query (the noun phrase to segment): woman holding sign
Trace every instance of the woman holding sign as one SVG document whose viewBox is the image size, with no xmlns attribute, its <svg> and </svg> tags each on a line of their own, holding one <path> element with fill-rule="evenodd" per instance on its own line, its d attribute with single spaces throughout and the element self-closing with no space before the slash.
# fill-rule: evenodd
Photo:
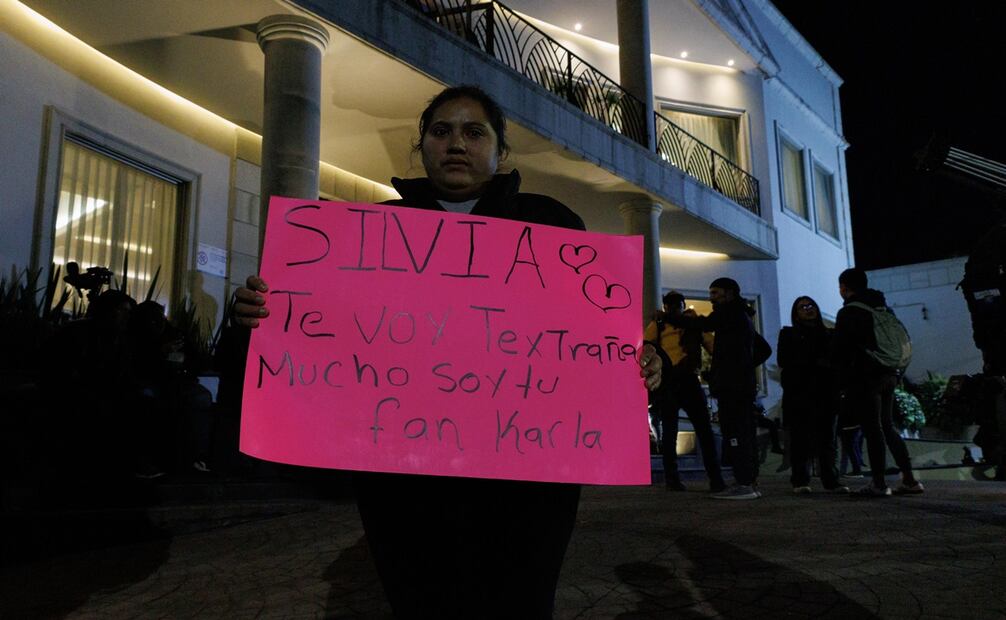
<svg viewBox="0 0 1006 620">
<path fill-rule="evenodd" d="M 580 485 L 360 472 L 354 475 L 360 512 L 372 554 L 396 617 L 439 618 L 499 617 L 504 618 L 551 618 L 560 569 L 576 517 Z M 491 217 L 584 230 L 583 220 L 560 202 L 543 195 L 519 193 L 520 176 L 516 171 L 497 175 L 498 162 L 506 156 L 505 120 L 500 106 L 478 87 L 464 86 L 444 90 L 432 100 L 420 117 L 417 150 L 421 155 L 427 177 L 415 179 L 391 179 L 402 198 L 386 204 Z M 270 314 L 265 305 L 266 282 L 254 275 L 237 291 L 233 317 L 239 325 L 254 328 Z M 648 389 L 656 389 L 660 381 L 660 359 L 651 345 L 644 345 L 640 358 L 641 373 Z"/>
</svg>

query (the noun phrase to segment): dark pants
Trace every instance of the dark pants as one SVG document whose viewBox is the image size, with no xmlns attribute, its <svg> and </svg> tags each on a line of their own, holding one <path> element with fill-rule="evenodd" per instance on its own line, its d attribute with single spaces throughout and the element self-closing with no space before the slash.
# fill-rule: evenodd
<svg viewBox="0 0 1006 620">
<path fill-rule="evenodd" d="M 862 452 L 862 445 L 863 435 L 860 425 L 852 427 L 843 427 L 840 434 L 841 438 L 842 454 L 840 472 L 845 474 L 850 463 L 851 467 L 850 473 L 854 475 L 860 475 L 863 463 Z"/>
<path fill-rule="evenodd" d="M 885 486 L 886 454 L 885 445 L 890 451 L 905 480 L 909 482 L 914 480 L 910 458 L 905 444 L 893 422 L 893 410 L 894 390 L 897 384 L 897 377 L 893 374 L 884 374 L 878 376 L 868 377 L 853 388 L 849 395 L 851 404 L 861 414 L 861 425 L 867 446 L 873 483 L 877 488 Z"/>
<path fill-rule="evenodd" d="M 790 428 L 790 460 L 792 469 L 791 482 L 793 487 L 807 486 L 810 482 L 811 464 L 816 459 L 823 486 L 828 489 L 839 486 L 836 462 L 836 431 L 837 419 L 836 400 L 824 395 L 798 394 L 800 395 L 783 395 L 783 411 Z"/>
<path fill-rule="evenodd" d="M 705 470 L 712 485 L 716 486 L 722 484 L 722 476 L 717 454 L 716 446 L 706 399 L 698 378 L 694 373 L 682 373 L 681 375 L 672 377 L 659 404 L 662 423 L 662 451 L 665 479 L 669 481 L 678 476 L 678 470 L 676 448 L 678 429 L 678 412 L 683 409 L 693 427 L 702 457 Z"/>
<path fill-rule="evenodd" d="M 575 521 L 580 493 L 580 485 L 365 473 L 354 474 L 360 515 L 376 567 L 396 618 L 551 618 L 560 570 Z"/>
<path fill-rule="evenodd" d="M 726 458 L 732 466 L 736 483 L 740 485 L 752 485 L 758 478 L 758 464 L 756 446 L 756 429 L 753 411 L 754 393 L 744 390 L 722 390 L 717 392 L 718 413 L 723 441 L 723 451 Z"/>
</svg>

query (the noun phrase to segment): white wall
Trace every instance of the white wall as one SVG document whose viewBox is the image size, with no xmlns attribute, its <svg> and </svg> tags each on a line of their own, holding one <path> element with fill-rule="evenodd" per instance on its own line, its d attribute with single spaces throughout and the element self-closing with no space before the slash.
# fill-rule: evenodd
<svg viewBox="0 0 1006 620">
<path fill-rule="evenodd" d="M 223 249 L 228 246 L 227 220 L 231 181 L 231 156 L 208 147 L 156 122 L 71 74 L 5 32 L 0 32 L 0 117 L 0 222 L 0 267 L 7 271 L 12 263 L 25 268 L 30 261 L 42 162 L 45 108 L 51 106 L 117 140 L 197 173 L 196 193 L 192 204 L 186 205 L 190 236 L 181 250 L 189 273 L 182 273 L 180 282 L 187 287 L 195 280 L 197 289 L 190 291 L 198 302 L 204 300 L 201 309 L 208 310 L 207 304 L 215 304 L 214 318 L 219 319 L 227 284 L 223 278 L 194 272 L 195 249 L 200 241 Z M 40 265 L 48 265 L 51 256 L 41 256 Z"/>
<path fill-rule="evenodd" d="M 973 374 L 981 371 L 982 363 L 980 351 L 974 346 L 969 315 L 963 295 L 956 287 L 963 277 L 966 258 L 953 258 L 946 260 L 900 266 L 868 272 L 870 286 L 884 293 L 888 302 L 908 331 L 913 341 L 913 357 L 906 374 L 912 380 L 925 379 L 927 370 L 947 377 L 956 374 Z"/>
<path fill-rule="evenodd" d="M 772 78 L 763 82 L 765 116 L 762 127 L 766 140 L 760 145 L 764 150 L 765 173 L 757 177 L 769 192 L 763 191 L 763 214 L 771 219 L 778 232 L 779 254 L 777 265 L 779 276 L 779 304 L 784 313 L 783 324 L 789 324 L 789 307 L 798 296 L 807 295 L 815 299 L 828 317 L 834 318 L 842 302 L 837 290 L 837 276 L 845 269 L 854 263 L 845 161 L 844 139 L 829 122 L 833 108 L 839 105 L 837 88 L 833 88 L 824 75 L 815 75 L 802 71 Z M 809 213 L 806 221 L 783 207 L 783 191 L 779 154 L 781 135 L 804 150 L 805 199 Z M 816 163 L 832 175 L 838 237 L 834 238 L 818 230 L 815 204 L 813 167 Z M 817 110 L 808 105 L 813 92 L 819 98 L 830 92 L 834 99 Z"/>
</svg>

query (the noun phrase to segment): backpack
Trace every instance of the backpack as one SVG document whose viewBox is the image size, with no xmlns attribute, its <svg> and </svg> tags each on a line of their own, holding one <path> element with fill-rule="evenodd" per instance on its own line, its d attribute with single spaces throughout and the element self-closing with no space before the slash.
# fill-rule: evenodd
<svg viewBox="0 0 1006 620">
<path fill-rule="evenodd" d="M 756 368 L 768 360 L 772 353 L 772 347 L 761 334 L 753 330 L 752 362 Z"/>
<path fill-rule="evenodd" d="M 852 302 L 847 305 L 864 309 L 871 313 L 873 320 L 873 330 L 877 348 L 873 350 L 867 350 L 866 354 L 885 368 L 901 371 L 908 367 L 911 361 L 912 349 L 911 340 L 905 327 L 888 307 L 874 308 L 862 302 Z"/>
</svg>

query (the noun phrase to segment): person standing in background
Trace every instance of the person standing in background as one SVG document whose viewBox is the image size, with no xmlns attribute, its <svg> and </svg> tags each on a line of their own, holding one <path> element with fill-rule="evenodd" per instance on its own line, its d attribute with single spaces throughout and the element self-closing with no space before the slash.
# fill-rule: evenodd
<svg viewBox="0 0 1006 620">
<path fill-rule="evenodd" d="M 819 474 L 824 488 L 833 492 L 848 493 L 848 487 L 840 484 L 836 464 L 836 434 L 838 395 L 834 374 L 829 359 L 832 331 L 824 325 L 818 305 L 812 298 L 803 295 L 794 301 L 791 312 L 791 326 L 783 327 L 779 335 L 777 350 L 777 364 L 782 369 L 781 382 L 783 390 L 782 408 L 784 420 L 790 434 L 789 444 L 791 468 L 791 483 L 795 494 L 810 494 L 811 462 L 816 458 Z"/>
</svg>

